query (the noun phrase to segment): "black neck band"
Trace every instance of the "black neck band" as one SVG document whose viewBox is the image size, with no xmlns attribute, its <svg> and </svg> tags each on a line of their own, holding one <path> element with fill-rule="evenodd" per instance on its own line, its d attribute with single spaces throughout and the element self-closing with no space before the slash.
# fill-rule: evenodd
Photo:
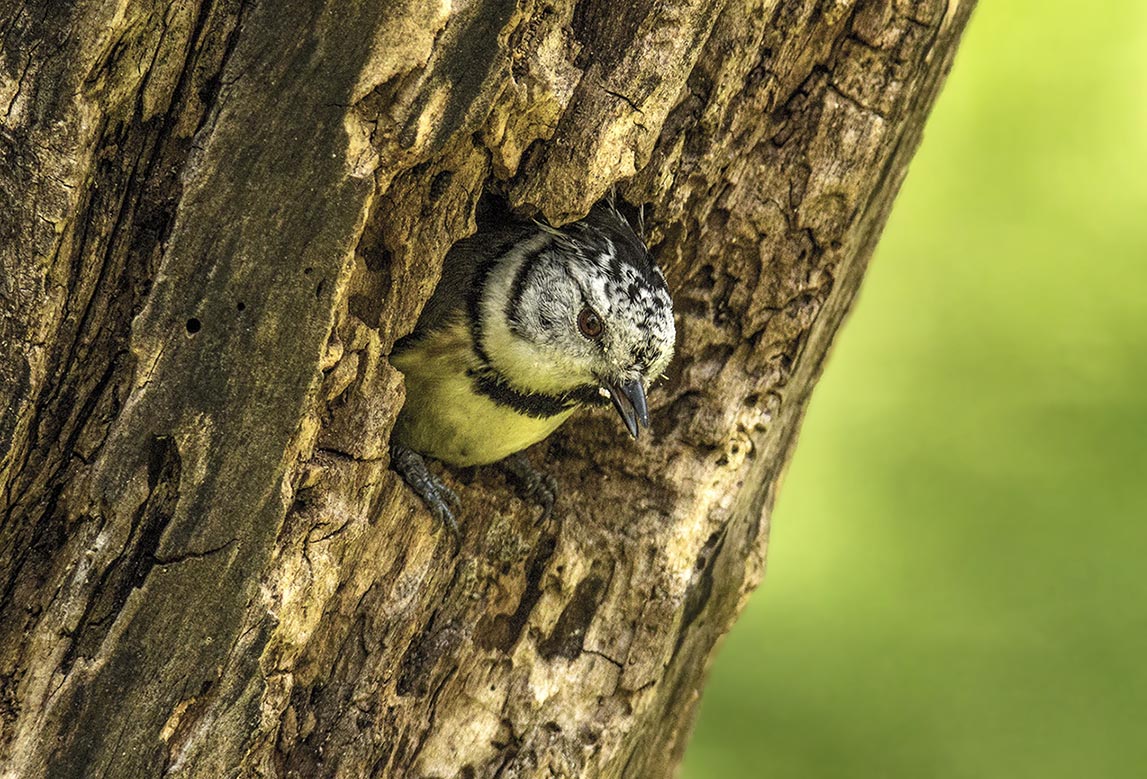
<svg viewBox="0 0 1147 779">
<path fill-rule="evenodd" d="M 482 367 L 469 371 L 476 391 L 500 405 L 508 407 L 524 415 L 540 419 L 552 417 L 568 411 L 580 405 L 595 405 L 603 402 L 596 387 L 584 386 L 559 394 L 552 394 L 536 392 L 523 392 L 512 387 L 504 376 L 487 364 Z"/>
</svg>

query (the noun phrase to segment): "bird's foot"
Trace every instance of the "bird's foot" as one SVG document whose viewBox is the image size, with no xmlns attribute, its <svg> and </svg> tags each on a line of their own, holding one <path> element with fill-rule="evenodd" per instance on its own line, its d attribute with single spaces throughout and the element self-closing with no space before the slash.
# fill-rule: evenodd
<svg viewBox="0 0 1147 779">
<path fill-rule="evenodd" d="M 558 483 L 552 476 L 535 468 L 524 452 L 518 452 L 502 460 L 499 464 L 514 481 L 522 498 L 541 507 L 544 511 L 538 521 L 543 521 L 550 516 L 559 491 Z"/>
<path fill-rule="evenodd" d="M 461 504 L 459 496 L 436 475 L 430 471 L 423 456 L 416 452 L 401 446 L 392 444 L 390 449 L 391 459 L 391 466 L 423 501 L 435 519 L 442 523 L 452 535 L 456 544 L 460 544 L 460 535 L 454 511 L 459 509 Z"/>
</svg>

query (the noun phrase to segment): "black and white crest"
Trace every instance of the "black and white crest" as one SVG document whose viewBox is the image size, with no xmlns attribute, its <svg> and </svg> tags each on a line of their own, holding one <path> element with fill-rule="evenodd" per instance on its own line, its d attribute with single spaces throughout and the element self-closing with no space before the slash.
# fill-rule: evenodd
<svg viewBox="0 0 1147 779">
<path fill-rule="evenodd" d="M 600 286 L 600 297 L 607 301 L 611 319 L 625 324 L 625 329 L 630 331 L 629 344 L 634 367 L 642 374 L 654 379 L 664 370 L 671 356 L 675 334 L 672 312 L 672 303 L 665 277 L 654 262 L 646 246 L 622 215 L 611 206 L 603 202 L 598 204 L 584 220 L 574 225 L 575 235 L 584 236 L 583 247 L 596 272 L 591 274 L 589 283 Z"/>
</svg>

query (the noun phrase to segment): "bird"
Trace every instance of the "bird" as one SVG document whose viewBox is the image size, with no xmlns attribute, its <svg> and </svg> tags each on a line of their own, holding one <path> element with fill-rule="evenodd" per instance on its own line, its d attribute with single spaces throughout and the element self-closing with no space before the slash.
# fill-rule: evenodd
<svg viewBox="0 0 1147 779">
<path fill-rule="evenodd" d="M 456 243 L 444 258 L 442 276 L 410 334 L 397 340 L 388 359 L 403 374 L 407 394 L 390 437 L 391 465 L 458 541 L 459 533 L 454 512 L 460 508 L 459 496 L 426 466 L 427 457 L 458 468 L 500 463 L 518 482 L 525 496 L 540 502 L 547 517 L 559 492 L 555 479 L 534 469 L 523 450 L 549 436 L 580 408 L 612 404 L 629 434 L 636 439 L 640 428 L 649 426 L 647 388 L 669 367 L 676 341 L 672 301 L 666 278 L 632 225 L 609 198 L 596 203 L 584 218 L 561 227 L 515 216 L 506 206 L 492 209 L 475 234 Z"/>
</svg>

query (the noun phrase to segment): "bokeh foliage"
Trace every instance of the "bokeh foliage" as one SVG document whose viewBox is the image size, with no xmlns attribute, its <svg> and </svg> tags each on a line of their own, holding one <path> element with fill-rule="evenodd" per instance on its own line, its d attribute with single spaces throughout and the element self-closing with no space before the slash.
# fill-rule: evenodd
<svg viewBox="0 0 1147 779">
<path fill-rule="evenodd" d="M 1147 767 L 1147 244 L 1147 4 L 1134 0 L 1082 4 L 1060 0 L 981 0 L 860 296 L 817 390 L 774 517 L 768 574 L 715 664 L 683 775 L 687 779 L 992 779 L 1142 776 Z"/>
</svg>

